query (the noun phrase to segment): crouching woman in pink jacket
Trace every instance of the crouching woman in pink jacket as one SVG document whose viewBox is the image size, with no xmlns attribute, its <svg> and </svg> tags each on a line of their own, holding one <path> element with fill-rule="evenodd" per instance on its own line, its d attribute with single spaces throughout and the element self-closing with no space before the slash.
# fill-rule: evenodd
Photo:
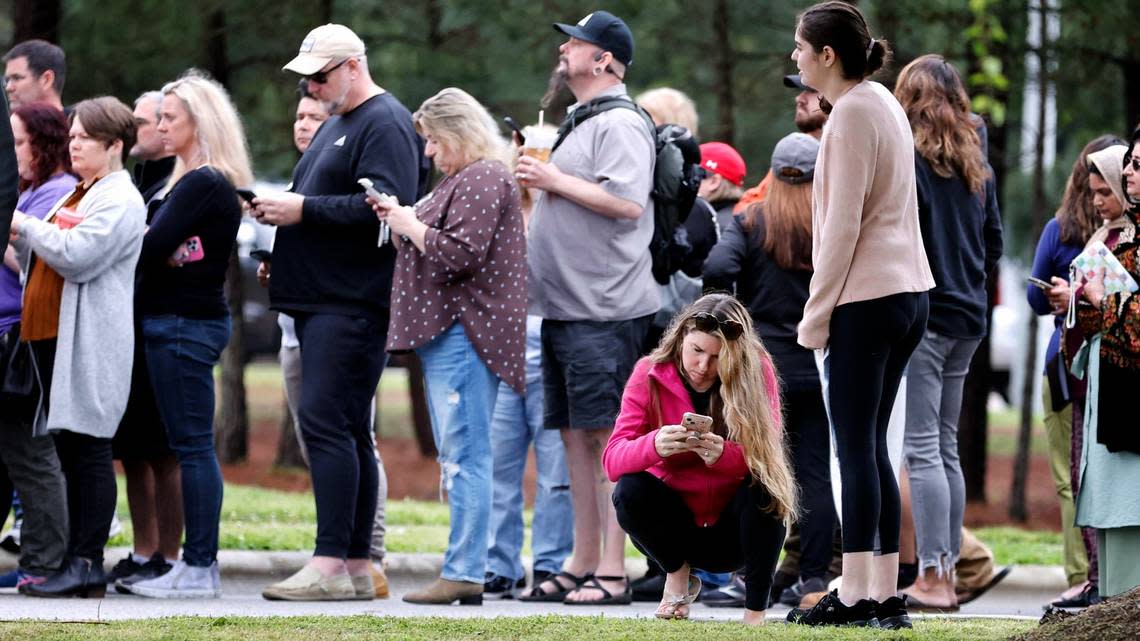
<svg viewBox="0 0 1140 641">
<path fill-rule="evenodd" d="M 668 572 L 662 601 L 655 615 L 660 618 L 688 618 L 689 606 L 700 592 L 700 580 L 689 572 L 695 568 L 713 572 L 743 571 L 746 587 L 745 623 L 762 623 L 787 520 L 796 517 L 796 488 L 783 443 L 778 380 L 770 357 L 756 336 L 747 310 L 731 296 L 711 293 L 695 301 L 676 316 L 655 351 L 637 363 L 625 389 L 619 417 L 602 458 L 609 479 L 617 483 L 613 495 L 618 521 L 639 549 Z M 702 434 L 681 424 L 686 412 L 712 417 L 712 430 Z"/>
</svg>

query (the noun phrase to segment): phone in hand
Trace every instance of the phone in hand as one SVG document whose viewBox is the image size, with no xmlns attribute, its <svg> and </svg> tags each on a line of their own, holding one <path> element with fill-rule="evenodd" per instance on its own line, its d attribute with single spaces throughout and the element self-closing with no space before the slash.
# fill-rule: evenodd
<svg viewBox="0 0 1140 641">
<path fill-rule="evenodd" d="M 686 412 L 683 416 L 681 426 L 689 433 L 685 441 L 691 442 L 698 441 L 702 435 L 711 431 L 713 426 L 713 420 L 711 417 L 690 412 Z"/>
<path fill-rule="evenodd" d="M 361 178 L 356 181 L 362 186 L 367 196 L 378 202 L 384 202 L 399 205 L 398 199 L 386 193 L 376 190 L 372 181 L 368 178 Z M 386 221 L 381 221 L 379 227 L 377 247 L 381 247 L 389 243 L 390 239 L 390 228 Z"/>
<path fill-rule="evenodd" d="M 257 197 L 255 193 L 251 190 L 247 189 L 235 189 L 238 196 L 248 203 L 250 207 L 253 207 L 253 200 Z"/>
<path fill-rule="evenodd" d="M 516 138 L 516 142 L 519 147 L 525 146 L 525 136 L 521 128 L 513 118 L 509 116 L 505 116 L 503 119 L 504 123 L 511 129 Z"/>
<path fill-rule="evenodd" d="M 1028 284 L 1037 287 L 1043 291 L 1047 291 L 1051 290 L 1055 286 L 1051 283 L 1043 280 L 1032 276 L 1026 278 Z"/>
</svg>

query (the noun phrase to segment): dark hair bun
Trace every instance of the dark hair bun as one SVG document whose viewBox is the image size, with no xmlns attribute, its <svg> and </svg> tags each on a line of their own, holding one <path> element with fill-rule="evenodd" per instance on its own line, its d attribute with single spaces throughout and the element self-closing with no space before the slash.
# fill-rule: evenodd
<svg viewBox="0 0 1140 641">
<path fill-rule="evenodd" d="M 891 51 L 887 40 L 877 39 L 873 43 L 867 61 L 865 72 L 865 77 L 873 74 L 888 64 L 891 58 Z"/>
</svg>

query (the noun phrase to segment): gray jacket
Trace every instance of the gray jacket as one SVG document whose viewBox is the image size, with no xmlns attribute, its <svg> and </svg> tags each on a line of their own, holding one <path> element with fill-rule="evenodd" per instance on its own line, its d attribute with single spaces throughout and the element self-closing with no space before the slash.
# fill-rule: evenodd
<svg viewBox="0 0 1140 641">
<path fill-rule="evenodd" d="M 50 414 L 44 419 L 42 409 L 36 421 L 36 434 L 64 430 L 100 438 L 113 438 L 125 409 L 129 393 L 134 351 L 133 304 L 135 273 L 145 227 L 145 206 L 127 171 L 119 170 L 100 179 L 82 199 L 76 212 L 84 217 L 76 227 L 64 231 L 51 222 L 64 197 L 42 221 L 30 217 L 21 224 L 14 244 L 27 274 L 32 254 L 64 277 L 57 344 L 50 395 Z"/>
</svg>

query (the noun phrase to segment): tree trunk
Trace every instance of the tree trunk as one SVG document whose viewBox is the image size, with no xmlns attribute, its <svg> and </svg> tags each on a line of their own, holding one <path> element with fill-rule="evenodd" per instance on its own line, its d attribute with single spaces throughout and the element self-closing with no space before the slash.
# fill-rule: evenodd
<svg viewBox="0 0 1140 641">
<path fill-rule="evenodd" d="M 298 468 L 302 469 L 306 468 L 294 427 L 294 418 L 290 410 L 288 403 L 282 400 L 282 417 L 279 429 L 279 441 L 275 463 L 276 467 Z"/>
<path fill-rule="evenodd" d="M 1026 491 L 1032 432 L 1034 400 L 1033 394 L 1037 359 L 1037 333 L 1038 319 L 1036 314 L 1029 313 L 1027 326 L 1025 372 L 1017 449 L 1010 496 L 1009 515 L 1011 519 L 1021 522 L 1027 521 L 1027 504 Z M 1038 0 L 1040 13 L 1040 36 L 1038 80 L 1039 100 L 1037 118 L 1037 133 L 1033 173 L 1033 202 L 1031 212 L 1032 237 L 1039 237 L 1044 224 L 1046 203 L 1045 183 L 1044 148 L 1047 108 L 1050 82 L 1049 55 L 1050 44 L 1046 11 L 1048 0 Z"/>
<path fill-rule="evenodd" d="M 223 463 L 234 463 L 244 460 L 248 454 L 248 442 L 249 426 L 244 371 L 245 352 L 244 345 L 244 323 L 241 311 L 243 298 L 240 266 L 235 245 L 230 257 L 225 286 L 227 302 L 231 311 L 231 340 L 221 356 L 221 382 L 219 412 L 216 424 L 216 447 L 219 459 Z"/>
<path fill-rule="evenodd" d="M 714 139 L 733 145 L 735 137 L 734 114 L 735 109 L 734 70 L 736 58 L 731 39 L 731 29 L 728 0 L 715 0 L 713 11 L 713 35 L 708 39 L 713 45 L 715 61 L 714 65 L 716 82 L 715 90 L 719 128 Z"/>
<path fill-rule="evenodd" d="M 13 28 L 12 45 L 23 41 L 37 38 L 58 44 L 60 33 L 60 24 L 62 16 L 62 0 L 15 0 L 12 6 Z"/>
</svg>

